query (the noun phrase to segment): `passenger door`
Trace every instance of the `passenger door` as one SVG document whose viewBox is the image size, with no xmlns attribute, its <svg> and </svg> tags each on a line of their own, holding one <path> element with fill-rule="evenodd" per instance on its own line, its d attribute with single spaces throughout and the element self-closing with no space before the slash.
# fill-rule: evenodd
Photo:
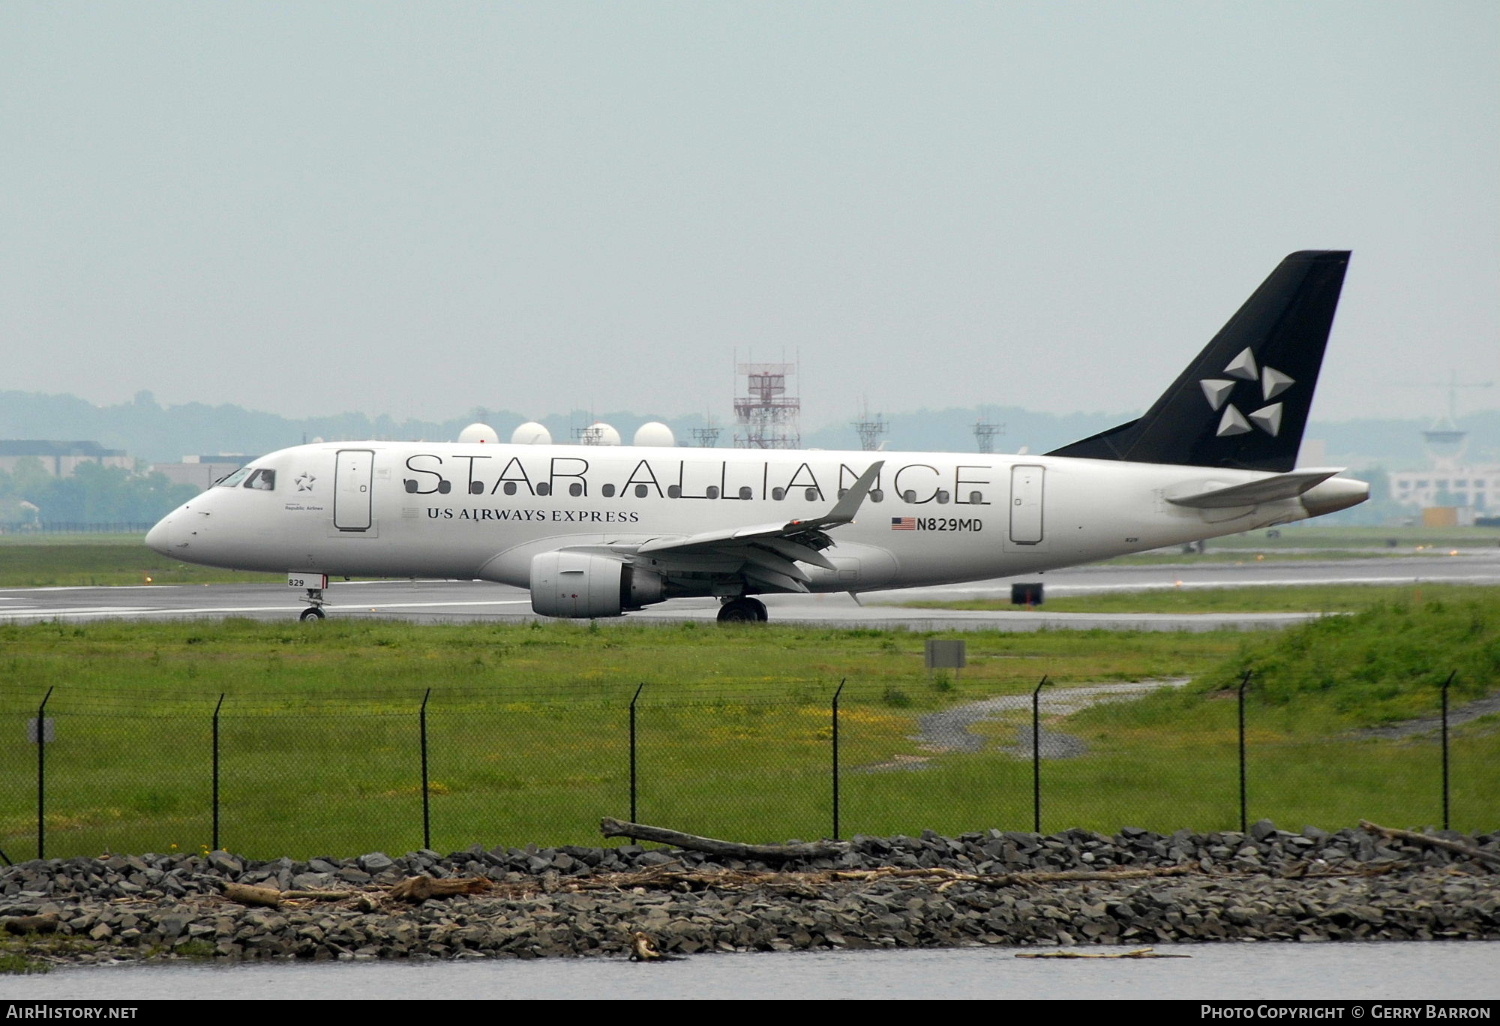
<svg viewBox="0 0 1500 1026">
<path fill-rule="evenodd" d="M 334 525 L 341 532 L 367 532 L 372 525 L 373 450 L 339 450 L 336 459 L 334 509 Z"/>
<path fill-rule="evenodd" d="M 1034 545 L 1043 542 L 1044 478 L 1044 468 L 1036 465 L 1018 465 L 1012 467 L 1011 480 L 1010 541 L 1015 544 Z"/>
</svg>

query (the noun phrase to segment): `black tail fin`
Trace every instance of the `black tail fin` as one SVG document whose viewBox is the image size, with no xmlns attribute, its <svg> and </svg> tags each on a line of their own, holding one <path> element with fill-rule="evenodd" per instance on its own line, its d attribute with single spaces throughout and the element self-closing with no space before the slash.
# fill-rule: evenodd
<svg viewBox="0 0 1500 1026">
<path fill-rule="evenodd" d="M 1047 455 L 1284 472 L 1293 470 L 1350 254 L 1346 251 L 1304 251 L 1288 255 L 1183 373 L 1141 418 L 1063 447 Z"/>
</svg>

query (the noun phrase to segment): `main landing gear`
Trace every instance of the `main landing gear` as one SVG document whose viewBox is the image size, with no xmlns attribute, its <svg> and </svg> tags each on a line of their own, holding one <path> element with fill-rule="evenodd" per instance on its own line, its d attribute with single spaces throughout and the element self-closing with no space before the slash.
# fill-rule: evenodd
<svg viewBox="0 0 1500 1026">
<path fill-rule="evenodd" d="M 327 618 L 323 608 L 325 601 L 321 588 L 307 588 L 308 599 L 311 604 L 298 616 L 301 622 L 320 621 Z"/>
<path fill-rule="evenodd" d="M 743 596 L 726 600 L 722 605 L 717 617 L 718 623 L 746 623 L 765 622 L 769 619 L 766 607 L 759 599 Z"/>
</svg>

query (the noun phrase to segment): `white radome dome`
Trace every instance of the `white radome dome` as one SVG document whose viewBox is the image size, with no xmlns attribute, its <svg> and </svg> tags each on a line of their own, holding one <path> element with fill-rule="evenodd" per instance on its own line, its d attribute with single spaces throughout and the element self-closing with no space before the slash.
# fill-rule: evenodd
<svg viewBox="0 0 1500 1026">
<path fill-rule="evenodd" d="M 458 439 L 459 443 L 498 444 L 499 439 L 497 432 L 489 425 L 475 422 L 469 425 L 460 432 Z"/>
<path fill-rule="evenodd" d="M 636 446 L 663 447 L 672 447 L 676 445 L 675 437 L 671 429 L 663 423 L 653 421 L 642 424 L 634 434 L 633 443 Z"/>
<path fill-rule="evenodd" d="M 552 441 L 550 433 L 546 427 L 536 422 L 526 422 L 517 427 L 511 435 L 511 444 L 549 445 Z"/>
</svg>

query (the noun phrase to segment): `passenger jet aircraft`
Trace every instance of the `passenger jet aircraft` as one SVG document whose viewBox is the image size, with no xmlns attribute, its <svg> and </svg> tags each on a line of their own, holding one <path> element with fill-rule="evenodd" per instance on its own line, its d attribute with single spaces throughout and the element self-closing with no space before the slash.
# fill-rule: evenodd
<svg viewBox="0 0 1500 1026">
<path fill-rule="evenodd" d="M 1289 255 L 1161 397 L 1138 419 L 1040 456 L 341 441 L 298 446 L 263 456 L 165 517 L 146 536 L 151 549 L 182 561 L 253 571 L 284 571 L 311 603 L 301 618 L 321 620 L 328 578 L 353 575 L 482 579 L 528 588 L 535 613 L 557 617 L 605 618 L 681 596 L 718 597 L 720 621 L 764 621 L 767 608 L 755 595 L 794 592 L 859 592 L 990 579 L 1036 572 L 1303 519 L 1352 506 L 1368 498 L 1368 486 L 1333 469 L 1294 467 L 1349 256 L 1342 251 L 1310 251 Z"/>
</svg>

